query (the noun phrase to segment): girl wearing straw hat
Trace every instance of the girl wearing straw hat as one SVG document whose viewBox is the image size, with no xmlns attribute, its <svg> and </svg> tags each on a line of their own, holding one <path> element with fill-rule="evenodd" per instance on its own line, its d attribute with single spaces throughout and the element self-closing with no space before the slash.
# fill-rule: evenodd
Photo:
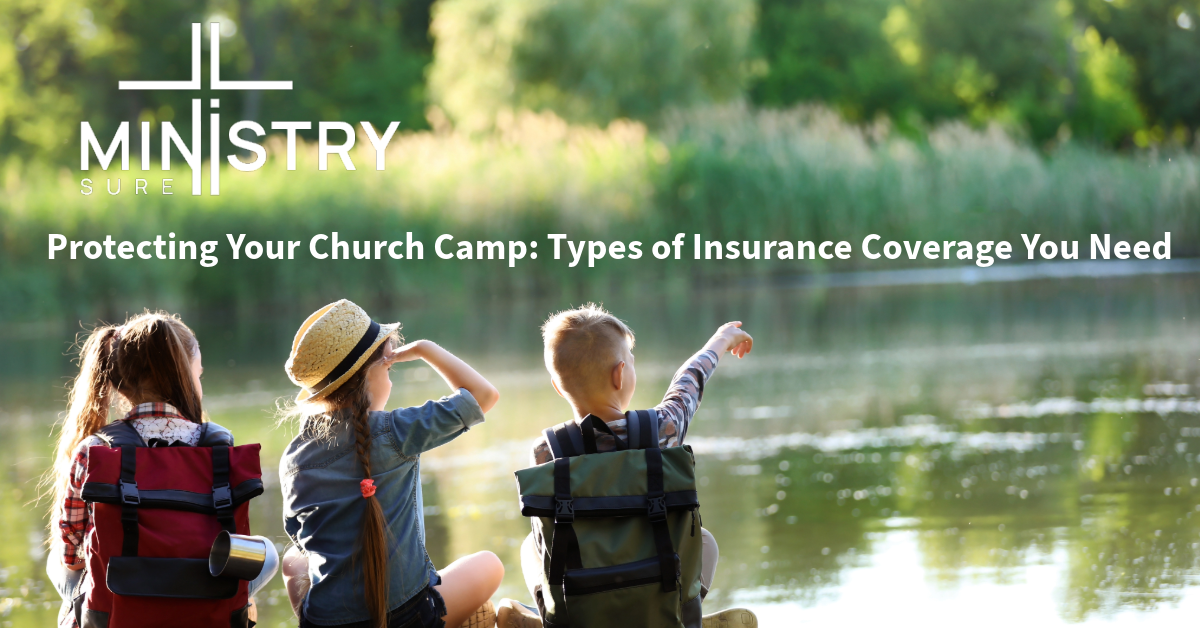
<svg viewBox="0 0 1200 628">
<path fill-rule="evenodd" d="M 359 628 L 431 628 L 494 625 L 494 613 L 489 600 L 503 578 L 503 566 L 494 554 L 484 551 L 461 558 L 437 571 L 425 551 L 419 455 L 453 439 L 481 421 L 500 396 L 495 388 L 466 363 L 430 341 L 420 340 L 400 347 L 399 324 L 378 325 L 363 309 L 346 299 L 316 310 L 298 329 L 284 370 L 301 389 L 288 414 L 300 420 L 299 435 L 290 443 L 280 463 L 285 528 L 295 545 L 283 558 L 284 578 L 301 627 L 340 626 Z M 384 411 L 392 388 L 388 374 L 391 363 L 423 359 L 446 381 L 453 393 L 420 406 Z"/>
</svg>

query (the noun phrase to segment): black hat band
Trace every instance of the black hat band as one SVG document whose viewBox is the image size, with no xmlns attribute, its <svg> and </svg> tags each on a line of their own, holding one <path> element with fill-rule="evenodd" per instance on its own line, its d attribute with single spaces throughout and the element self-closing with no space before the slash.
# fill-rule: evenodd
<svg viewBox="0 0 1200 628">
<path fill-rule="evenodd" d="M 371 346 L 377 338 L 380 330 L 380 325 L 372 320 L 367 330 L 355 346 L 339 364 L 324 378 L 315 386 L 310 389 L 313 393 L 319 392 L 346 374 Z"/>
</svg>

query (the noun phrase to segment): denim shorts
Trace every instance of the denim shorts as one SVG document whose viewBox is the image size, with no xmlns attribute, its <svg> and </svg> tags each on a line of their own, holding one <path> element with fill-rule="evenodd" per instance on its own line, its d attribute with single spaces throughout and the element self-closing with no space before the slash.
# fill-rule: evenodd
<svg viewBox="0 0 1200 628">
<path fill-rule="evenodd" d="M 429 585 L 410 599 L 388 613 L 387 628 L 445 628 L 444 617 L 447 611 L 442 596 L 433 587 L 441 583 L 441 575 L 433 575 Z M 370 620 L 337 625 L 336 628 L 372 628 Z M 309 622 L 304 616 L 302 611 L 299 624 L 301 628 L 335 628 Z"/>
</svg>

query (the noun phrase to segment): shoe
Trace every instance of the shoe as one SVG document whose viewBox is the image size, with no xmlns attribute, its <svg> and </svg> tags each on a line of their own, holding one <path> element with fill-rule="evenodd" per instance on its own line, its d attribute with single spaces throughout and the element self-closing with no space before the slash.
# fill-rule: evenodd
<svg viewBox="0 0 1200 628">
<path fill-rule="evenodd" d="M 753 612 L 743 608 L 734 608 L 720 611 L 716 613 L 704 616 L 702 619 L 702 628 L 758 628 L 758 622 L 756 617 Z"/>
<path fill-rule="evenodd" d="M 461 628 L 493 628 L 496 624 L 496 613 L 495 608 L 492 602 L 489 600 L 475 611 L 475 613 L 462 624 Z"/>
<path fill-rule="evenodd" d="M 543 624 L 539 614 L 529 607 L 511 599 L 505 598 L 500 603 L 497 609 L 496 620 L 496 628 L 542 628 Z"/>
</svg>

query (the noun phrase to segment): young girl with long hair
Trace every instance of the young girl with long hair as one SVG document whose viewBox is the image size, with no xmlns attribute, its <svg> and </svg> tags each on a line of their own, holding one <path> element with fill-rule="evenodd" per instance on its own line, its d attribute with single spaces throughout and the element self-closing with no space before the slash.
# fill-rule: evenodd
<svg viewBox="0 0 1200 628">
<path fill-rule="evenodd" d="M 283 556 L 284 579 L 301 627 L 338 626 L 357 628 L 455 628 L 469 621 L 472 626 L 494 626 L 494 611 L 489 600 L 503 578 L 503 567 L 494 553 L 480 552 L 459 559 L 438 571 L 426 553 L 419 463 L 421 454 L 453 439 L 481 421 L 500 397 L 496 389 L 465 362 L 425 339 L 399 347 L 398 324 L 378 325 L 359 306 L 342 299 L 315 312 L 300 326 L 284 370 L 301 389 L 295 404 L 284 413 L 299 418 L 299 434 L 289 445 L 280 463 L 280 482 L 283 493 L 285 529 L 296 545 Z M 391 363 L 423 359 L 444 379 L 453 393 L 419 406 L 385 411 L 392 386 L 389 376 Z"/>
<path fill-rule="evenodd" d="M 47 572 L 64 601 L 59 618 L 59 626 L 73 626 L 77 622 L 70 603 L 86 592 L 87 538 L 93 530 L 92 508 L 82 498 L 82 488 L 90 447 L 106 445 L 99 433 L 109 425 L 110 410 L 115 408 L 148 446 L 195 446 L 218 432 L 229 435 L 222 427 L 205 421 L 202 405 L 202 364 L 199 344 L 192 330 L 175 315 L 149 311 L 128 319 L 123 325 L 99 325 L 88 334 L 79 351 L 80 370 L 69 391 L 69 408 L 58 435 L 53 465 L 45 481 L 53 496 L 51 524 L 52 551 L 47 562 Z M 268 561 L 259 577 L 250 584 L 250 595 L 263 587 L 279 567 L 273 544 L 268 543 Z"/>
</svg>

